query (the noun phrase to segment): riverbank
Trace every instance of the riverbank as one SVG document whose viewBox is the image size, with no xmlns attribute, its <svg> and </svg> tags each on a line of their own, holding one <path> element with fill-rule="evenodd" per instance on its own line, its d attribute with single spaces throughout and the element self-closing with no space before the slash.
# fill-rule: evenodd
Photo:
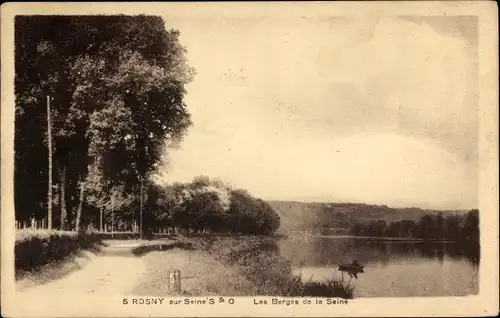
<svg viewBox="0 0 500 318">
<path fill-rule="evenodd" d="M 238 296 L 307 296 L 353 298 L 353 288 L 334 280 L 322 283 L 301 281 L 299 277 L 293 275 L 290 263 L 280 255 L 276 238 L 263 236 L 259 237 L 208 237 L 184 237 L 147 241 L 106 241 L 105 246 L 98 254 L 90 253 L 76 258 L 76 266 L 72 263 L 66 263 L 66 267 L 71 266 L 74 270 L 59 277 L 53 273 L 62 274 L 57 268 L 46 268 L 29 278 L 17 282 L 18 289 L 33 297 L 56 291 L 75 293 L 103 293 L 155 296 L 175 295 L 168 287 L 169 278 L 168 273 L 172 270 L 181 270 L 181 292 L 176 295 L 204 296 L 213 295 Z M 42 282 L 36 277 L 52 277 L 52 280 Z"/>
<path fill-rule="evenodd" d="M 234 237 L 210 236 L 203 237 L 180 237 L 173 243 L 167 244 L 160 242 L 148 244 L 147 249 L 154 250 L 143 257 L 148 269 L 136 291 L 140 295 L 148 295 L 152 292 L 163 294 L 168 292 L 165 288 L 168 284 L 167 272 L 176 269 L 181 270 L 183 293 L 187 295 L 220 295 L 243 296 L 263 295 L 276 296 L 307 296 L 353 298 L 353 287 L 333 279 L 319 283 L 302 280 L 293 274 L 289 261 L 280 255 L 276 237 L 264 236 L 238 236 Z"/>
</svg>

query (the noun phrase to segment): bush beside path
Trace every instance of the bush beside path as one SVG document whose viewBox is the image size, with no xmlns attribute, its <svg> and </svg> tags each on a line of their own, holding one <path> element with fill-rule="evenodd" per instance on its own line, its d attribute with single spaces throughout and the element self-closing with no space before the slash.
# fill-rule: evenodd
<svg viewBox="0 0 500 318">
<path fill-rule="evenodd" d="M 48 295 L 55 298 L 59 294 L 91 294 L 114 295 L 118 296 L 128 294 L 134 287 L 137 279 L 145 270 L 144 261 L 140 258 L 134 257 L 132 253 L 128 256 L 118 256 L 115 250 L 120 249 L 120 244 L 122 249 L 132 250 L 134 246 L 139 246 L 140 242 L 134 244 L 128 243 L 124 246 L 118 242 L 109 241 L 99 254 L 95 254 L 91 252 L 81 252 L 72 262 L 76 262 L 79 269 L 63 277 L 42 284 L 38 284 L 34 286 L 28 286 L 25 280 L 36 280 L 38 276 L 46 275 L 52 269 L 45 269 L 17 282 L 18 291 L 21 292 L 19 296 L 24 298 L 30 302 L 39 299 L 43 299 Z"/>
</svg>

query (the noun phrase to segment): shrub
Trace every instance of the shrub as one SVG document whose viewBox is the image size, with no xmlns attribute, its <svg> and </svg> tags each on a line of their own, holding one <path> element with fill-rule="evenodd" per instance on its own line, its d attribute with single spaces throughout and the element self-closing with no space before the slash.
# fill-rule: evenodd
<svg viewBox="0 0 500 318">
<path fill-rule="evenodd" d="M 354 295 L 354 287 L 349 283 L 345 284 L 337 279 L 327 279 L 324 281 L 314 281 L 302 282 L 296 279 L 297 280 L 292 281 L 290 290 L 291 296 L 297 296 L 320 297 L 335 297 L 347 299 L 352 299 Z"/>
<path fill-rule="evenodd" d="M 117 232 L 113 233 L 109 232 L 99 232 L 92 234 L 97 238 L 98 238 L 102 240 L 122 240 L 139 239 L 140 235 L 139 233 L 133 232 Z"/>
<path fill-rule="evenodd" d="M 82 249 L 88 249 L 97 241 L 95 237 L 92 233 L 79 233 L 66 231 L 46 230 L 38 230 L 24 229 L 16 231 L 15 252 L 15 266 L 16 270 L 32 270 L 51 262 L 61 260 L 77 252 Z"/>
</svg>

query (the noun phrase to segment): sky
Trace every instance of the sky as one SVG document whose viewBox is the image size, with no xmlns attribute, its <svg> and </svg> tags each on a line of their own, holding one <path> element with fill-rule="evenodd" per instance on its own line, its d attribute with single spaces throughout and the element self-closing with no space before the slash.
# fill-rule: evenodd
<svg viewBox="0 0 500 318">
<path fill-rule="evenodd" d="M 181 32 L 180 41 L 187 49 L 188 63 L 196 69 L 194 80 L 187 87 L 186 103 L 194 122 L 179 148 L 170 150 L 168 168 L 161 172 L 161 182 L 189 181 L 198 174 L 219 178 L 238 188 L 245 188 L 253 195 L 269 200 L 352 202 L 444 209 L 469 209 L 478 206 L 478 173 L 477 36 L 476 19 L 465 17 L 372 17 L 356 18 L 321 16 L 302 17 L 298 14 L 279 17 L 267 16 L 200 16 L 190 19 L 173 15 L 164 15 L 167 28 L 176 28 Z"/>
</svg>

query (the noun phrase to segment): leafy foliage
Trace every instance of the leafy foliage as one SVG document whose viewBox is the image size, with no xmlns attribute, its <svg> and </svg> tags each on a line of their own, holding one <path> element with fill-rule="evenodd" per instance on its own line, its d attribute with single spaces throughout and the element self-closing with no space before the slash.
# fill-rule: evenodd
<svg viewBox="0 0 500 318">
<path fill-rule="evenodd" d="M 211 180 L 205 177 L 197 177 L 190 183 L 173 185 L 164 187 L 154 186 L 157 197 L 152 210 L 155 211 L 152 217 L 160 223 L 187 229 L 200 230 L 206 229 L 216 232 L 228 232 L 246 234 L 270 234 L 276 231 L 281 223 L 278 214 L 264 201 L 253 197 L 243 190 L 235 190 L 217 180 Z"/>
<path fill-rule="evenodd" d="M 125 205 L 133 201 L 140 180 L 147 179 L 164 158 L 168 146 L 180 141 L 191 121 L 184 100 L 185 86 L 195 73 L 186 63 L 185 50 L 179 42 L 179 31 L 166 30 L 162 18 L 150 16 L 17 16 L 15 22 L 15 86 L 16 100 L 15 137 L 16 171 L 15 179 L 16 195 L 16 216 L 20 219 L 31 217 L 26 211 L 33 211 L 38 218 L 46 214 L 47 170 L 42 168 L 47 163 L 46 96 L 50 96 L 53 137 L 54 179 L 61 194 L 58 206 L 69 206 L 68 221 L 72 221 L 79 202 L 79 183 L 86 182 L 86 204 L 96 209 L 109 210 L 111 194 L 121 196 Z"/>
</svg>

